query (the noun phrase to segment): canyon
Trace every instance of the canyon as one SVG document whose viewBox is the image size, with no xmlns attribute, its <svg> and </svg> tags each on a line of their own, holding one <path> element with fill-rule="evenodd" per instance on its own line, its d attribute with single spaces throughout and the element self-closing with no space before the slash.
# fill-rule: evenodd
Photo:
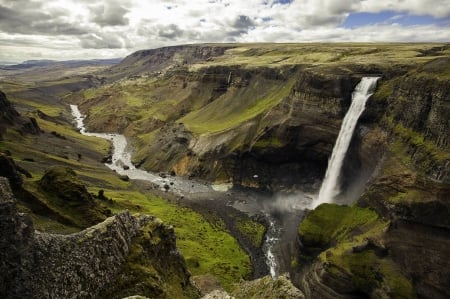
<svg viewBox="0 0 450 299">
<path fill-rule="evenodd" d="M 122 297 L 146 293 L 139 289 L 128 289 L 114 278 L 133 273 L 136 260 L 157 272 L 139 272 L 136 279 L 160 278 L 142 285 L 161 298 L 170 298 L 169 284 L 181 285 L 176 296 L 196 298 L 201 296 L 189 280 L 189 270 L 199 286 L 212 273 L 229 294 L 238 298 L 255 298 L 257 288 L 269 287 L 262 276 L 271 274 L 263 256 L 272 218 L 278 226 L 280 243 L 272 249 L 279 268 L 273 276 L 287 272 L 289 277 L 273 278 L 294 284 L 267 292 L 273 298 L 285 291 L 293 298 L 445 298 L 449 296 L 449 266 L 450 122 L 450 46 L 443 44 L 219 44 L 178 46 L 135 52 L 113 66 L 99 66 L 95 73 L 62 78 L 55 74 L 36 82 L 27 71 L 2 78 L 1 87 L 14 106 L 1 93 L 0 150 L 14 162 L 17 170 L 0 174 L 8 178 L 13 190 L 4 192 L 3 198 L 13 198 L 2 203 L 15 220 L 9 231 L 25 227 L 25 237 L 16 238 L 22 253 L 36 258 L 25 258 L 18 277 L 27 283 L 18 292 L 46 296 L 46 286 L 68 274 L 69 285 L 56 296 L 83 291 L 79 298 L 107 296 L 103 289 L 113 288 Z M 358 122 L 343 163 L 339 193 L 332 203 L 314 204 L 343 119 L 352 101 L 352 94 L 361 77 L 381 77 Z M 124 135 L 129 144 L 131 168 L 155 174 L 156 180 L 147 182 L 113 172 L 103 164 L 114 157 L 108 141 L 80 135 L 74 128 L 69 104 L 79 105 L 88 132 Z M 72 167 L 91 195 L 82 205 L 96 211 L 88 220 L 71 212 L 77 204 L 70 199 L 61 205 L 61 196 L 38 184 L 53 166 Z M 208 269 L 209 259 L 191 252 L 195 245 L 180 218 L 195 210 L 209 226 L 201 226 L 202 243 L 224 232 L 216 241 L 228 255 Z M 121 261 L 117 266 L 88 273 L 83 266 L 98 255 L 96 249 L 121 241 L 121 247 L 142 248 L 130 263 L 128 251 L 115 251 Z M 64 257 L 64 249 L 77 243 L 76 248 L 94 248 L 91 256 Z M 18 220 L 12 201 L 17 201 L 18 209 L 30 215 L 41 233 L 35 233 L 31 220 Z M 162 224 L 153 216 L 133 216 L 122 209 L 142 214 L 161 213 Z M 48 268 L 42 261 L 67 260 L 58 268 Z M 233 289 L 238 277 L 257 280 Z M 164 201 L 173 205 L 175 217 L 163 210 Z M 185 222 L 195 223 L 194 234 L 200 234 L 194 215 Z M 196 182 L 208 191 L 180 191 L 197 187 Z M 59 270 L 79 268 L 77 276 Z M 14 259 L 6 253 L 2 258 L 2 265 Z M 143 194 L 153 194 L 165 200 L 147 199 Z M 182 254 L 176 254 L 175 234 Z M 221 249 L 208 245 L 215 256 Z M 165 282 L 167 277 L 177 277 L 180 281 Z M 185 189 L 177 189 L 178 182 L 184 180 Z M 42 246 L 50 238 L 55 247 Z M 231 256 L 242 258 L 238 261 L 224 261 Z M 3 289 L 1 294 L 8 298 L 15 297 Z M 18 144 L 33 144 L 33 151 Z M 169 268 L 160 265 L 163 259 L 169 261 Z"/>
</svg>

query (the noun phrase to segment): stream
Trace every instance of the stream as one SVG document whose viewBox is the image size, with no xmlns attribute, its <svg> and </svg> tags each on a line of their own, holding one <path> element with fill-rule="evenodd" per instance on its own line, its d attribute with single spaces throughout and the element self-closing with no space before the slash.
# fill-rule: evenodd
<svg viewBox="0 0 450 299">
<path fill-rule="evenodd" d="M 82 135 L 98 137 L 109 140 L 113 145 L 112 163 L 104 163 L 107 167 L 121 175 L 126 176 L 130 179 L 147 181 L 157 185 L 165 192 L 169 186 L 169 191 L 178 196 L 192 200 L 197 198 L 213 200 L 222 200 L 226 197 L 226 205 L 251 216 L 256 215 L 263 215 L 267 223 L 267 230 L 262 248 L 265 256 L 265 263 L 271 276 L 276 277 L 281 273 L 289 271 L 292 257 L 296 255 L 295 246 L 297 235 L 297 226 L 305 214 L 306 209 L 310 206 L 314 196 L 309 194 L 299 192 L 293 195 L 278 194 L 274 196 L 240 188 L 235 188 L 231 185 L 213 185 L 208 183 L 176 176 L 159 175 L 136 168 L 131 161 L 132 148 L 128 145 L 126 137 L 120 134 L 100 133 L 92 133 L 87 131 L 84 125 L 84 117 L 79 110 L 77 105 L 70 105 L 72 115 L 75 119 L 76 127 Z"/>
</svg>

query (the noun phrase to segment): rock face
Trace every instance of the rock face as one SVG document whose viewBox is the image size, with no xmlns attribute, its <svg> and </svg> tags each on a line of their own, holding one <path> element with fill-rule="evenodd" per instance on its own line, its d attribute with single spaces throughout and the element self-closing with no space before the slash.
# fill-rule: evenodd
<svg viewBox="0 0 450 299">
<path fill-rule="evenodd" d="M 278 278 L 274 279 L 268 276 L 259 279 L 248 282 L 241 283 L 239 287 L 233 292 L 233 296 L 237 299 L 273 299 L 277 298 L 296 299 L 304 299 L 305 297 L 302 292 L 295 287 L 287 276 L 279 276 Z"/>
<path fill-rule="evenodd" d="M 437 69 L 431 61 L 416 72 L 382 81 L 362 118 L 363 130 L 359 131 L 353 146 L 353 155 L 358 156 L 363 166 L 376 167 L 376 172 L 366 184 L 364 192 L 357 202 L 357 206 L 373 210 L 390 224 L 384 229 L 368 229 L 376 226 L 364 215 L 366 223 L 353 230 L 346 222 L 341 220 L 339 224 L 325 225 L 311 213 L 305 220 L 314 222 L 325 231 L 335 230 L 342 231 L 331 238 L 331 242 L 320 248 L 314 248 L 305 238 L 310 236 L 300 233 L 300 238 L 305 246 L 304 251 L 315 249 L 316 258 L 300 277 L 300 284 L 306 295 L 315 298 L 354 298 L 360 296 L 375 298 L 403 297 L 408 298 L 448 298 L 450 294 L 448 289 L 450 272 L 448 263 L 450 232 L 450 209 L 449 202 L 450 186 L 448 176 L 450 169 L 450 150 L 447 139 L 450 126 L 448 121 L 450 92 L 448 79 L 437 74 L 430 75 L 428 68 Z M 328 213 L 328 217 L 336 217 L 335 213 Z M 320 238 L 324 234 L 317 233 L 315 237 Z"/>
<path fill-rule="evenodd" d="M 358 80 L 347 74 L 338 75 L 319 73 L 297 67 L 274 69 L 265 68 L 251 69 L 224 66 L 208 68 L 199 74 L 189 74 L 188 79 L 191 84 L 195 84 L 206 91 L 198 95 L 194 90 L 175 109 L 182 107 L 185 112 L 169 116 L 173 119 L 188 114 L 174 123 L 159 124 L 159 129 L 153 127 L 154 123 L 148 128 L 155 131 L 155 137 L 138 145 L 137 161 L 142 162 L 142 167 L 153 171 L 174 172 L 180 175 L 199 177 L 213 181 L 231 181 L 236 184 L 265 189 L 277 189 L 283 186 L 290 187 L 300 184 L 314 184 L 324 172 L 328 158 L 339 130 L 339 124 L 350 103 L 351 93 Z M 257 104 L 254 99 L 272 97 L 265 110 L 254 116 L 242 121 L 238 117 L 230 119 L 228 115 L 239 114 Z M 209 124 L 221 126 L 223 121 L 229 124 L 221 130 L 203 133 L 190 132 L 194 126 L 192 122 L 197 126 L 205 126 L 207 132 Z M 205 97 L 204 102 L 211 107 L 195 112 L 196 107 L 191 103 L 194 97 Z M 230 84 L 224 81 L 230 75 Z M 268 86 L 261 91 L 260 85 Z"/>
<path fill-rule="evenodd" d="M 111 211 L 93 198 L 85 186 L 78 177 L 74 170 L 68 167 L 56 166 L 47 170 L 39 182 L 39 187 L 43 190 L 44 196 L 46 196 L 51 208 L 59 210 L 63 214 L 69 216 L 65 218 L 74 218 L 70 215 L 76 215 L 77 220 L 75 226 L 83 228 L 93 225 L 104 220 L 107 216 L 111 216 Z"/>
<path fill-rule="evenodd" d="M 201 298 L 204 299 L 276 299 L 280 298 L 291 299 L 304 299 L 305 297 L 302 292 L 295 287 L 287 276 L 283 275 L 274 279 L 270 276 L 266 276 L 262 278 L 251 281 L 246 281 L 236 285 L 235 289 L 231 294 L 231 295 L 224 291 L 218 290 L 213 291 Z M 320 298 L 318 297 L 306 297 L 309 298 Z"/>
<path fill-rule="evenodd" d="M 159 261 L 153 265 L 154 274 L 159 280 L 154 281 L 153 288 L 141 294 L 154 298 L 170 298 L 172 294 L 177 294 L 178 298 L 184 298 L 186 293 L 195 294 L 195 289 L 189 284 L 189 275 L 182 257 L 177 251 L 173 229 L 165 225 L 159 220 L 150 216 L 134 217 L 127 212 L 123 212 L 81 232 L 69 235 L 58 235 L 35 232 L 30 218 L 17 212 L 15 200 L 6 179 L 0 178 L 1 251 L 0 252 L 1 280 L 0 297 L 5 298 L 97 298 L 108 292 L 114 291 L 109 298 L 119 298 L 115 292 L 119 276 L 129 264 L 130 254 L 140 257 L 142 262 Z M 129 285 L 120 289 L 122 297 L 136 294 L 136 286 Z M 137 246 L 142 249 L 137 253 L 132 250 Z"/>
<path fill-rule="evenodd" d="M 0 176 L 0 228 L 1 232 L 0 245 L 0 296 L 3 298 L 32 298 L 33 293 L 32 280 L 34 277 L 32 270 L 34 265 L 34 258 L 33 253 L 35 245 L 34 230 L 31 218 L 17 212 L 16 203 L 11 190 L 7 179 Z"/>
<path fill-rule="evenodd" d="M 8 127 L 13 127 L 22 133 L 39 134 L 41 131 L 39 127 L 35 118 L 26 118 L 21 116 L 15 109 L 4 93 L 0 90 L 0 141 L 4 137 L 2 137 Z"/>
</svg>

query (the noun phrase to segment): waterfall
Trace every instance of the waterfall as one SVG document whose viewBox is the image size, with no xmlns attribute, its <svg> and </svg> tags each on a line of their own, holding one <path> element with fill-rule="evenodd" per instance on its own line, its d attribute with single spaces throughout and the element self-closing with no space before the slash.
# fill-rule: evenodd
<svg viewBox="0 0 450 299">
<path fill-rule="evenodd" d="M 313 204 L 313 208 L 314 208 L 323 203 L 330 203 L 340 191 L 339 184 L 339 180 L 341 168 L 358 120 L 363 111 L 364 111 L 366 102 L 373 92 L 376 86 L 376 83 L 379 77 L 363 77 L 360 82 L 356 87 L 352 95 L 352 102 L 350 107 L 343 120 L 340 131 L 333 149 L 331 157 L 328 163 L 328 167 L 322 184 L 319 193 L 317 200 Z"/>
</svg>

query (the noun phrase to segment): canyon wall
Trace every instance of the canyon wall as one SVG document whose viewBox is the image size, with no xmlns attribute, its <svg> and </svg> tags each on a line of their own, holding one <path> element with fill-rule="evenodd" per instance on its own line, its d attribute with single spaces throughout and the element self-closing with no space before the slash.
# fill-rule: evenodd
<svg viewBox="0 0 450 299">
<path fill-rule="evenodd" d="M 195 298 L 197 290 L 189 283 L 189 274 L 183 258 L 177 249 L 173 228 L 165 225 L 158 219 L 151 216 L 132 216 L 126 211 L 109 218 L 102 222 L 81 232 L 68 235 L 47 234 L 35 231 L 30 217 L 17 211 L 15 196 L 12 193 L 7 179 L 2 177 L 0 181 L 0 208 L 1 238 L 0 251 L 1 283 L 0 294 L 2 298 L 119 298 L 138 294 L 156 298 Z M 144 265 L 154 273 L 151 277 L 139 272 L 139 265 Z"/>
</svg>

